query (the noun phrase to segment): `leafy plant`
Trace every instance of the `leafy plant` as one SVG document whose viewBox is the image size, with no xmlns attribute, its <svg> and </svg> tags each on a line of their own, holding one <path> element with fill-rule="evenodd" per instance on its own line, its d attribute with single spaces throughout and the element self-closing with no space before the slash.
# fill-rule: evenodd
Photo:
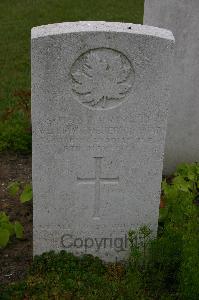
<svg viewBox="0 0 199 300">
<path fill-rule="evenodd" d="M 21 192 L 20 199 L 21 203 L 23 203 L 31 201 L 33 197 L 32 191 L 32 187 L 31 184 L 26 184 L 23 189 L 22 194 Z"/>
<path fill-rule="evenodd" d="M 161 217 L 163 222 L 163 229 L 160 233 L 159 238 L 155 240 L 151 243 L 150 254 L 151 252 L 150 267 L 148 270 L 148 280 L 155 290 L 159 289 L 160 290 L 169 289 L 171 293 L 175 291 L 175 293 L 180 295 L 180 299 L 199 299 L 199 220 L 199 208 L 196 200 L 198 199 L 199 191 L 199 164 L 195 163 L 191 164 L 181 164 L 176 171 L 171 182 L 163 181 L 162 185 L 163 195 L 166 205 L 166 207 L 162 209 Z M 153 284 L 158 281 L 159 286 Z M 153 277 L 153 282 L 149 279 Z M 150 273 L 153 269 L 154 273 Z"/>
<path fill-rule="evenodd" d="M 148 246 L 152 238 L 152 233 L 151 229 L 148 226 L 145 225 L 141 226 L 136 230 L 130 230 L 128 234 L 128 236 L 130 244 L 131 255 L 130 256 L 130 263 L 132 268 L 137 268 L 141 267 L 142 269 L 145 268 L 146 262 L 147 262 L 147 258 Z"/>
<path fill-rule="evenodd" d="M 131 249 L 129 268 L 132 278 L 136 279 L 141 288 L 148 291 L 147 295 L 159 299 L 173 299 L 194 300 L 199 299 L 199 209 L 197 200 L 199 197 L 199 165 L 196 163 L 192 164 L 183 164 L 178 167 L 171 180 L 168 181 L 165 179 L 162 184 L 162 205 L 160 209 L 160 217 L 159 221 L 160 227 L 158 233 L 158 238 L 152 239 L 150 231 L 147 227 L 139 228 L 138 230 L 129 232 L 129 238 Z M 130 286 L 135 284 L 130 282 Z"/>
<path fill-rule="evenodd" d="M 6 247 L 9 242 L 11 237 L 15 235 L 17 237 L 15 238 L 21 239 L 23 238 L 24 232 L 23 227 L 20 222 L 16 221 L 13 223 L 10 222 L 9 217 L 5 212 L 0 212 L 0 249 Z"/>
<path fill-rule="evenodd" d="M 8 185 L 8 190 L 10 195 L 12 196 L 16 196 L 19 191 L 20 187 L 20 183 L 16 181 L 11 183 Z"/>
<path fill-rule="evenodd" d="M 8 185 L 8 191 L 11 196 L 16 197 L 14 196 L 19 196 L 19 199 L 21 203 L 23 203 L 31 201 L 33 197 L 32 189 L 32 185 L 31 184 L 27 184 L 23 185 L 22 183 L 18 182 L 13 182 Z"/>
</svg>

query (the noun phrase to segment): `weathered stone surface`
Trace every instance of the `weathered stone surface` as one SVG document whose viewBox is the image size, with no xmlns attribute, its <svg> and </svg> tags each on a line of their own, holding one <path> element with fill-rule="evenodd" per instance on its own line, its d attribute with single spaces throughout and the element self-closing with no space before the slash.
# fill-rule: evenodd
<svg viewBox="0 0 199 300">
<path fill-rule="evenodd" d="M 199 161 L 199 140 L 198 136 L 199 120 L 199 33 L 199 0 L 145 0 L 145 10 L 144 23 L 149 25 L 165 27 L 173 31 L 176 41 L 176 49 L 173 72 L 173 85 L 171 95 L 166 142 L 164 166 L 164 173 L 169 174 L 174 171 L 177 164 L 184 162 L 192 162 Z"/>
<path fill-rule="evenodd" d="M 172 33 L 166 30 L 145 26 L 129 24 L 97 22 L 79 22 L 49 25 L 33 28 L 32 33 L 32 114 L 33 136 L 33 181 L 34 203 L 34 255 L 51 249 L 58 250 L 64 249 L 76 253 L 91 253 L 108 261 L 125 258 L 127 254 L 127 243 L 126 236 L 129 230 L 137 227 L 142 224 L 149 224 L 155 233 L 157 226 L 161 177 L 168 102 L 169 73 L 174 41 Z"/>
</svg>

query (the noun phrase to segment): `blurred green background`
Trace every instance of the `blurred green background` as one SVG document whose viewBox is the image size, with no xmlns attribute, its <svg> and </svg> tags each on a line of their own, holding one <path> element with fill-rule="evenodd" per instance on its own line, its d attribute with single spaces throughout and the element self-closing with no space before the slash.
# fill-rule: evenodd
<svg viewBox="0 0 199 300">
<path fill-rule="evenodd" d="M 20 99 L 23 102 L 24 93 L 27 94 L 30 89 L 30 31 L 32 27 L 45 24 L 67 21 L 92 20 L 118 21 L 136 23 L 142 23 L 143 19 L 144 4 L 144 0 L 105 0 L 103 1 L 97 0 L 7 0 L 1 0 L 0 5 L 0 100 L 0 109 L 1 113 L 0 130 L 0 152 L 7 150 L 23 152 L 30 152 L 31 148 L 31 135 L 28 125 L 29 120 L 24 114 L 23 104 L 18 103 Z"/>
</svg>

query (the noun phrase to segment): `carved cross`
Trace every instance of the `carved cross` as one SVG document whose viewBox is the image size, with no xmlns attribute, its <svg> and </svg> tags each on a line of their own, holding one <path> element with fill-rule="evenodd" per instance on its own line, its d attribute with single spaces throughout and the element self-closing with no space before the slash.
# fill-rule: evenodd
<svg viewBox="0 0 199 300">
<path fill-rule="evenodd" d="M 83 178 L 77 177 L 78 184 L 94 184 L 95 186 L 95 193 L 94 212 L 93 217 L 95 218 L 99 218 L 100 202 L 100 187 L 101 183 L 108 184 L 118 184 L 119 182 L 119 177 L 112 178 L 102 177 L 101 174 L 101 161 L 103 157 L 94 157 L 95 161 L 95 177 L 91 178 Z"/>
</svg>

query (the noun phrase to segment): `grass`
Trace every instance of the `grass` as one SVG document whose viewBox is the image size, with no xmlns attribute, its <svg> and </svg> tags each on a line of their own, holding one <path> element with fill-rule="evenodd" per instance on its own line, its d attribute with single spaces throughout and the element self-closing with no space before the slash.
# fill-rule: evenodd
<svg viewBox="0 0 199 300">
<path fill-rule="evenodd" d="M 32 27 L 45 24 L 67 21 L 90 20 L 96 20 L 119 21 L 127 22 L 142 23 L 143 7 L 143 0 L 108 0 L 104 1 L 96 0 L 36 0 L 20 0 L 16 1 L 12 0 L 2 0 L 0 3 L 0 39 L 1 43 L 0 50 L 0 100 L 0 109 L 12 104 L 13 98 L 13 92 L 16 90 L 25 90 L 30 89 L 30 31 Z"/>
<path fill-rule="evenodd" d="M 0 117 L 8 110 L 17 104 L 14 94 L 24 92 L 28 93 L 30 89 L 30 32 L 32 27 L 45 24 L 67 21 L 92 20 L 119 21 L 123 22 L 142 23 L 144 4 L 144 0 L 107 0 L 105 1 L 95 0 L 20 0 L 16 1 L 12 0 L 1 0 L 0 5 L 0 84 Z M 31 136 L 26 117 L 21 112 L 13 114 L 6 122 L 0 121 L 0 152 L 7 150 L 16 152 L 27 153 L 31 151 Z"/>
</svg>

